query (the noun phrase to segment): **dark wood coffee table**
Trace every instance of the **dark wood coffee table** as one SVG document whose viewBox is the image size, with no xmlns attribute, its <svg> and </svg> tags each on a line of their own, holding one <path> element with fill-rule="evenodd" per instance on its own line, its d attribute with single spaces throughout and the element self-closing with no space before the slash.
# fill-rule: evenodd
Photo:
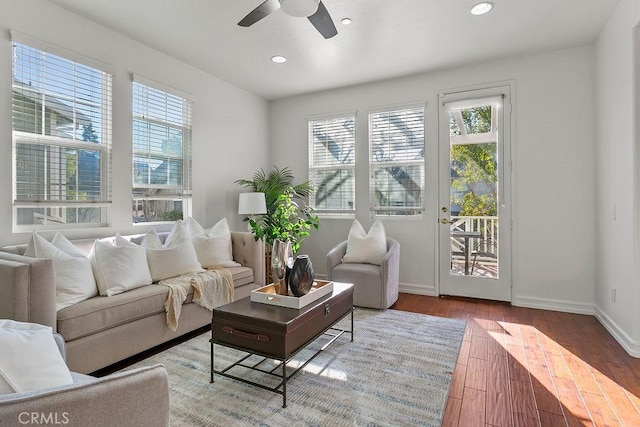
<svg viewBox="0 0 640 427">
<path fill-rule="evenodd" d="M 282 307 L 251 301 L 249 297 L 213 309 L 211 349 L 211 382 L 214 383 L 214 374 L 218 374 L 283 395 L 283 408 L 286 407 L 286 390 L 287 380 L 291 378 L 344 333 L 350 333 L 352 342 L 354 338 L 353 317 L 353 284 L 335 283 L 333 292 L 300 309 Z M 287 363 L 300 351 L 323 334 L 331 335 L 331 339 L 319 350 L 290 374 L 286 374 Z M 222 370 L 214 370 L 214 343 L 246 352 L 246 356 Z M 268 375 L 277 376 L 281 381 L 274 387 L 268 386 L 231 374 L 229 370 L 237 366 L 262 372 Z M 276 368 L 269 370 L 259 368 L 260 363 L 242 364 L 253 355 L 261 356 L 265 359 L 271 359 L 281 362 Z M 351 330 L 334 328 L 335 324 L 351 313 Z M 275 373 L 276 369 L 281 366 L 282 374 Z"/>
</svg>

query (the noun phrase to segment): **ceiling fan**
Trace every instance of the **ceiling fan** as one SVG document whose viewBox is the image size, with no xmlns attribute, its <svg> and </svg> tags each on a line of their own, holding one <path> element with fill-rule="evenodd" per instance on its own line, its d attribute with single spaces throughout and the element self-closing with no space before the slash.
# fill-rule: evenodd
<svg viewBox="0 0 640 427">
<path fill-rule="evenodd" d="M 288 15 L 295 17 L 307 17 L 312 24 L 320 33 L 325 39 L 329 39 L 338 33 L 330 15 L 321 0 L 266 0 L 252 11 L 238 23 L 239 26 L 248 27 L 252 25 L 280 8 Z"/>
</svg>

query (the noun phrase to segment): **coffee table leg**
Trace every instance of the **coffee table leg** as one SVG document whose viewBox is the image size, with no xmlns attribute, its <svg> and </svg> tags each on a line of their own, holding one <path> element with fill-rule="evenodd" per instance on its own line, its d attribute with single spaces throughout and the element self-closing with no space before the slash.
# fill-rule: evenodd
<svg viewBox="0 0 640 427">
<path fill-rule="evenodd" d="M 351 342 L 355 341 L 354 340 L 354 312 L 355 308 L 354 306 L 351 310 Z"/>
<path fill-rule="evenodd" d="M 213 341 L 211 341 L 211 381 L 212 383 L 216 381 L 213 378 L 213 363 L 214 359 L 213 352 Z"/>
<path fill-rule="evenodd" d="M 286 368 L 287 362 L 285 359 L 283 362 L 283 372 L 282 376 L 283 380 L 283 406 L 281 407 L 285 408 L 287 407 L 286 400 L 286 392 L 287 394 L 286 385 L 287 378 L 286 373 Z"/>
</svg>

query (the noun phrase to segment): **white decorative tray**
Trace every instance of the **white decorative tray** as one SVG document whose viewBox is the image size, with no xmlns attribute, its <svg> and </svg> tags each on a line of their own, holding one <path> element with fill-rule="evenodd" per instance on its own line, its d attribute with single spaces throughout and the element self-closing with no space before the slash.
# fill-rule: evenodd
<svg viewBox="0 0 640 427">
<path fill-rule="evenodd" d="M 273 283 L 250 292 L 250 297 L 251 301 L 284 307 L 299 309 L 315 301 L 324 296 L 333 292 L 333 282 L 330 281 L 316 280 L 308 294 L 299 297 L 282 295 L 277 294 L 276 287 Z"/>
</svg>

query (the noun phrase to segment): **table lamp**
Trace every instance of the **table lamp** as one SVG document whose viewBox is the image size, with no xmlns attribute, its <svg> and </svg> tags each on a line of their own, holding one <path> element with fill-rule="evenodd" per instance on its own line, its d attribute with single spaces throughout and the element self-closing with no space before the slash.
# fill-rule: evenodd
<svg viewBox="0 0 640 427">
<path fill-rule="evenodd" d="M 264 192 L 251 192 L 249 193 L 240 193 L 239 195 L 238 214 L 245 215 L 249 216 L 250 219 L 255 220 L 255 215 L 266 214 L 267 212 Z M 251 231 L 251 226 L 252 225 L 248 224 L 249 231 Z"/>
</svg>

